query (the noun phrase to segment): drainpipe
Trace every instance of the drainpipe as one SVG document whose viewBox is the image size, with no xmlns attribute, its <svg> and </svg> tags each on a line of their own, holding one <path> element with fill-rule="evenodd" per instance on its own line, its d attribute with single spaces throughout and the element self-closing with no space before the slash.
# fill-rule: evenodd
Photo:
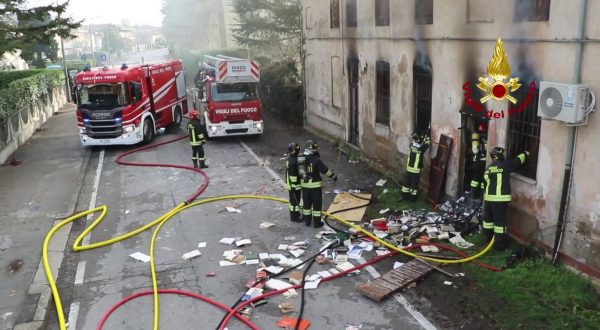
<svg viewBox="0 0 600 330">
<path fill-rule="evenodd" d="M 557 264 L 558 256 L 566 225 L 566 219 L 568 211 L 570 193 L 573 175 L 572 170 L 575 153 L 577 138 L 577 126 L 569 126 L 568 137 L 567 152 L 560 204 L 559 213 L 559 217 L 557 222 L 552 262 L 555 266 Z M 586 13 L 587 5 L 587 0 L 581 0 L 580 5 L 580 10 L 575 60 L 573 83 L 577 84 L 581 83 L 581 65 L 583 53 L 583 40 L 585 36 Z"/>
<path fill-rule="evenodd" d="M 301 22 L 300 31 L 301 35 L 300 36 L 300 59 L 302 67 L 303 77 L 303 99 L 304 107 L 302 117 L 302 127 L 306 129 L 307 119 L 307 103 L 308 95 L 307 90 L 308 88 L 307 83 L 308 79 L 307 78 L 306 51 L 306 46 L 305 41 L 306 43 L 304 32 L 305 25 L 304 24 L 304 11 L 305 9 L 301 1 L 300 6 L 300 24 Z"/>
</svg>

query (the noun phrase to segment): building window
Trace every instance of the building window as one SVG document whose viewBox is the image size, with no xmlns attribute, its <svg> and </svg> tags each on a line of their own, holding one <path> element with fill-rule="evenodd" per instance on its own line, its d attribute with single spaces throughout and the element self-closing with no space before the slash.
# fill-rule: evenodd
<svg viewBox="0 0 600 330">
<path fill-rule="evenodd" d="M 333 28 L 339 28 L 340 26 L 339 13 L 339 0 L 330 0 L 330 27 Z"/>
<path fill-rule="evenodd" d="M 549 21 L 550 7 L 550 0 L 517 0 L 515 11 L 516 9 L 515 15 L 516 21 Z"/>
<path fill-rule="evenodd" d="M 346 19 L 347 27 L 357 27 L 357 0 L 346 0 Z"/>
<path fill-rule="evenodd" d="M 521 112 L 512 113 L 509 117 L 509 124 L 507 150 L 507 156 L 511 158 L 515 157 L 520 153 L 526 150 L 530 153 L 528 161 L 523 166 L 517 173 L 532 179 L 536 179 L 539 146 L 541 126 L 541 119 L 537 116 L 538 96 L 538 91 L 532 99 L 532 102 Z M 525 100 L 528 89 L 522 87 L 514 96 L 521 102 Z M 518 108 L 518 104 L 513 107 Z"/>
<path fill-rule="evenodd" d="M 389 26 L 390 22 L 390 0 L 375 0 L 375 20 L 376 26 Z"/>
<path fill-rule="evenodd" d="M 376 64 L 376 123 L 382 124 L 389 127 L 390 111 L 390 63 L 383 61 L 377 61 Z"/>
<path fill-rule="evenodd" d="M 431 66 L 424 67 L 423 65 L 415 63 L 413 66 L 413 80 L 415 112 L 414 114 L 415 122 L 414 128 L 417 133 L 424 134 L 428 132 L 431 123 L 432 93 L 432 75 Z"/>
<path fill-rule="evenodd" d="M 433 24 L 433 0 L 415 0 L 415 24 Z"/>
</svg>

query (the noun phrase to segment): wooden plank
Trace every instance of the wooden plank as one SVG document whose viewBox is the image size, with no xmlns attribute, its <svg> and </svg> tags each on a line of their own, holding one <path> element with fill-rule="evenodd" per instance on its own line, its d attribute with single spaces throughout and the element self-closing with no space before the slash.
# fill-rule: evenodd
<svg viewBox="0 0 600 330">
<path fill-rule="evenodd" d="M 427 199 L 433 206 L 438 205 L 443 191 L 443 187 L 445 186 L 446 172 L 447 165 L 450 155 L 453 139 L 443 134 L 442 133 L 437 147 L 436 156 L 431 161 L 429 185 L 429 190 L 427 195 Z"/>
<path fill-rule="evenodd" d="M 358 287 L 358 291 L 369 298 L 379 302 L 385 300 L 396 292 L 405 288 L 425 276 L 434 269 L 416 260 L 412 260 L 401 267 L 384 274 L 378 278 Z"/>
<path fill-rule="evenodd" d="M 366 206 L 371 198 L 373 194 L 352 194 L 346 192 L 339 194 L 337 194 L 326 213 L 332 213 L 340 210 L 362 206 L 365 206 L 353 210 L 340 212 L 333 214 L 345 220 L 349 221 L 358 222 L 362 221 L 362 219 L 366 211 Z M 363 198 L 370 199 L 366 200 L 352 196 L 354 195 L 359 196 Z"/>
<path fill-rule="evenodd" d="M 373 282 L 369 282 L 359 286 L 358 289 L 359 292 L 364 295 L 371 299 L 379 302 L 382 301 L 391 295 L 395 291 L 390 291 L 390 290 Z"/>
</svg>

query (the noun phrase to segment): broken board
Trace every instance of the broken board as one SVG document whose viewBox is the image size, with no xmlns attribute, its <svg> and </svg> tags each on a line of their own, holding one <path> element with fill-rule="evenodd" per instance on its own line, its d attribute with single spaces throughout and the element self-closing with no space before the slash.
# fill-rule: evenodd
<svg viewBox="0 0 600 330">
<path fill-rule="evenodd" d="M 326 213 L 333 214 L 341 218 L 348 221 L 359 222 L 361 221 L 366 211 L 366 207 L 369 203 L 369 202 L 373 194 L 353 194 L 345 192 L 343 193 L 337 194 Z M 334 212 L 345 209 L 353 208 L 358 206 L 359 208 L 347 211 L 335 213 Z M 360 198 L 354 196 L 356 196 L 362 197 Z"/>
<path fill-rule="evenodd" d="M 414 259 L 404 265 L 358 287 L 358 291 L 362 294 L 375 301 L 380 302 L 388 298 L 398 291 L 405 288 L 411 284 L 424 277 L 432 271 L 433 267 Z"/>
</svg>

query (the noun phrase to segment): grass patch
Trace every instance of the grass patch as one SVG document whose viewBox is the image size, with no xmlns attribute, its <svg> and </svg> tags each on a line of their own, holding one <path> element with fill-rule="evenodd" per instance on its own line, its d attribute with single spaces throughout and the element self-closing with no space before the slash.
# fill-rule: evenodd
<svg viewBox="0 0 600 330">
<path fill-rule="evenodd" d="M 474 263 L 468 263 L 463 266 L 473 289 L 465 292 L 470 309 L 474 313 L 484 315 L 493 322 L 493 326 L 504 329 L 600 329 L 600 298 L 589 281 L 563 267 L 555 267 L 539 253 L 531 253 L 529 256 L 502 272 L 495 272 L 483 268 Z M 383 215 L 398 214 L 402 209 L 419 208 L 431 210 L 431 206 L 425 201 L 422 191 L 417 202 L 403 201 L 398 178 L 388 178 L 386 186 L 375 191 L 375 202 L 367 209 L 367 220 L 382 217 L 379 211 L 388 207 L 391 211 Z M 519 248 L 515 244 L 501 252 L 492 250 L 477 260 L 501 268 L 505 266 L 509 257 Z M 485 238 L 483 234 L 472 234 L 464 238 L 475 245 L 470 249 L 464 251 L 471 255 L 481 250 L 485 245 Z"/>
</svg>

